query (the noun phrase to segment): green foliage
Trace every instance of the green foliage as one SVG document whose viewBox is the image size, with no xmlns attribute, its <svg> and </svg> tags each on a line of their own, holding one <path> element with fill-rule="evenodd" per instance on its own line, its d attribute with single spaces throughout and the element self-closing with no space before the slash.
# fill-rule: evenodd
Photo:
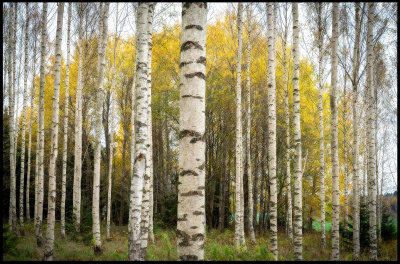
<svg viewBox="0 0 400 264">
<path fill-rule="evenodd" d="M 390 240 L 397 237 L 397 223 L 396 219 L 392 217 L 388 214 L 387 210 L 383 210 L 382 214 L 381 231 L 381 235 L 382 239 L 386 240 Z"/>
<path fill-rule="evenodd" d="M 314 231 L 320 232 L 321 230 L 321 223 L 316 221 L 313 221 L 312 223 L 312 227 Z M 330 232 L 332 225 L 332 223 L 330 222 L 325 222 L 325 230 L 326 232 Z"/>
<path fill-rule="evenodd" d="M 3 254 L 6 253 L 16 256 L 17 254 L 15 250 L 15 248 L 18 242 L 18 237 L 13 234 L 11 233 L 13 232 L 9 232 L 10 228 L 10 226 L 6 224 L 7 225 L 3 225 Z"/>
<path fill-rule="evenodd" d="M 163 245 L 167 252 L 167 259 L 170 260 L 171 260 L 171 245 L 169 239 L 168 234 L 164 233 L 162 235 L 162 241 Z"/>
<path fill-rule="evenodd" d="M 167 196 L 161 198 L 161 211 L 159 214 L 155 214 L 154 217 L 154 221 L 157 225 L 158 226 L 164 229 L 169 229 L 167 228 L 175 227 L 177 222 L 177 194 L 174 193 Z"/>
</svg>

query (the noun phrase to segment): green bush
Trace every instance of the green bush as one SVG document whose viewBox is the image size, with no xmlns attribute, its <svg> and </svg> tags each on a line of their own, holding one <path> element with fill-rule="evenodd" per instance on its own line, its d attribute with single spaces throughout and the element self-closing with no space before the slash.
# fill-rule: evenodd
<svg viewBox="0 0 400 264">
<path fill-rule="evenodd" d="M 9 233 L 10 227 L 9 225 L 3 225 L 3 254 L 6 253 L 8 253 L 15 256 L 17 254 L 15 250 L 18 240 L 18 237 L 13 234 L 10 231 Z"/>
<path fill-rule="evenodd" d="M 381 231 L 381 235 L 382 239 L 386 240 L 390 240 L 396 238 L 397 236 L 397 224 L 396 219 L 392 217 L 388 214 L 387 210 L 383 210 L 382 214 Z"/>
</svg>

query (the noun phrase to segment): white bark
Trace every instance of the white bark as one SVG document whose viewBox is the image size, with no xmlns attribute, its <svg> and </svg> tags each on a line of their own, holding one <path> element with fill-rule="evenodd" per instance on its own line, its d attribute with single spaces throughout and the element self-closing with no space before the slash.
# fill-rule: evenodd
<svg viewBox="0 0 400 264">
<path fill-rule="evenodd" d="M 332 63 L 330 99 L 331 115 L 331 138 L 332 182 L 332 191 L 333 195 L 332 200 L 332 260 L 339 260 L 339 187 L 339 170 L 338 147 L 338 116 L 336 90 L 337 92 L 337 73 L 338 57 L 337 53 L 338 41 L 338 17 L 339 3 L 333 3 L 332 18 L 332 30 L 331 59 Z"/>
<path fill-rule="evenodd" d="M 357 81 L 358 77 L 359 57 L 359 53 L 360 31 L 361 25 L 359 17 L 359 4 L 355 2 L 355 17 L 356 31 L 354 47 L 353 58 L 353 95 L 352 99 L 353 121 L 353 185 L 353 222 L 353 259 L 358 260 L 360 256 L 360 221 L 359 217 L 360 213 L 360 202 L 359 171 L 358 156 L 359 158 L 359 147 L 358 136 L 359 138 L 358 125 L 359 119 L 357 114 L 358 102 L 358 93 L 357 88 L 358 84 Z"/>
<path fill-rule="evenodd" d="M 147 260 L 147 248 L 149 233 L 150 202 L 150 168 L 152 165 L 152 154 L 151 150 L 152 146 L 151 141 L 151 79 L 151 69 L 152 47 L 152 23 L 153 17 L 154 3 L 150 2 L 149 5 L 147 20 L 147 39 L 148 45 L 147 68 L 147 126 L 148 132 L 147 130 L 146 146 L 147 150 L 146 155 L 146 164 L 143 184 L 141 212 L 142 216 L 141 221 L 141 260 Z"/>
<path fill-rule="evenodd" d="M 375 176 L 376 170 L 375 147 L 375 136 L 374 105 L 373 68 L 373 25 L 374 7 L 374 3 L 368 3 L 367 49 L 367 100 L 368 104 L 367 111 L 367 132 L 368 162 L 367 166 L 368 188 L 368 193 L 369 201 L 368 199 L 369 211 L 369 220 L 370 250 L 370 260 L 375 261 L 377 260 L 377 244 L 376 221 L 376 180 Z"/>
<path fill-rule="evenodd" d="M 205 79 L 206 67 L 206 35 L 207 13 L 207 4 L 203 2 L 197 3 L 186 2 L 182 4 L 182 23 L 180 65 L 181 70 L 180 75 L 181 85 L 180 93 L 179 146 L 179 169 L 178 202 L 177 243 L 178 260 L 204 260 L 205 220 L 205 103 L 205 93 L 206 83 Z"/>
<path fill-rule="evenodd" d="M 14 97 L 13 86 L 15 86 L 12 76 L 12 69 L 15 68 L 15 58 L 13 59 L 15 43 L 15 37 L 13 40 L 14 32 L 16 29 L 16 20 L 17 12 L 16 7 L 17 3 L 14 3 L 14 10 L 10 6 L 10 21 L 14 16 L 14 21 L 9 28 L 9 38 L 10 40 L 8 57 L 10 62 L 8 71 L 9 83 L 9 121 L 10 149 L 10 195 L 9 218 L 9 225 L 11 225 L 13 234 L 18 235 L 17 226 L 16 197 L 16 178 L 14 152 Z"/>
<path fill-rule="evenodd" d="M 98 254 L 101 253 L 101 246 L 100 219 L 100 210 L 99 206 L 100 200 L 100 172 L 101 158 L 101 139 L 102 119 L 103 105 L 104 91 L 103 86 L 105 66 L 105 55 L 107 43 L 108 29 L 108 18 L 109 4 L 107 1 L 102 9 L 100 7 L 101 16 L 100 14 L 99 38 L 98 73 L 96 98 L 95 115 L 95 126 L 94 159 L 93 193 L 92 217 L 93 221 L 94 252 Z"/>
<path fill-rule="evenodd" d="M 252 194 L 253 186 L 252 181 L 251 158 L 250 142 L 251 132 L 250 134 L 251 126 L 251 97 L 250 99 L 251 93 L 250 76 L 251 54 L 251 9 L 249 4 L 247 9 L 248 31 L 248 37 L 247 70 L 247 118 L 246 144 L 247 163 L 248 169 L 247 173 L 248 179 L 248 198 L 249 216 L 247 217 L 248 221 L 249 232 L 252 243 L 255 243 L 255 237 L 253 223 L 253 192 Z"/>
<path fill-rule="evenodd" d="M 27 1 L 25 5 L 26 9 L 26 13 L 25 36 L 25 50 L 24 73 L 24 81 L 23 104 L 23 119 L 22 123 L 21 144 L 21 163 L 20 186 L 19 207 L 20 227 L 20 234 L 24 236 L 24 184 L 25 162 L 25 155 L 26 121 L 26 109 L 27 93 L 28 87 L 27 89 L 28 67 L 28 40 L 29 18 L 29 5 Z"/>
<path fill-rule="evenodd" d="M 237 73 L 236 96 L 236 146 L 235 150 L 236 154 L 236 179 L 235 186 L 236 198 L 235 196 L 236 203 L 235 226 L 235 240 L 237 246 L 241 245 L 245 245 L 244 231 L 243 212 L 242 202 L 243 186 L 242 182 L 243 178 L 243 160 L 242 153 L 243 155 L 242 144 L 242 130 L 241 93 L 241 64 L 242 42 L 243 19 L 242 21 L 243 4 L 240 1 L 238 4 L 238 13 L 237 17 L 238 29 L 238 39 L 237 62 Z"/>
<path fill-rule="evenodd" d="M 52 117 L 51 146 L 49 170 L 48 205 L 47 218 L 46 239 L 46 243 L 44 251 L 44 259 L 49 261 L 53 260 L 54 238 L 55 217 L 56 195 L 56 164 L 58 153 L 58 139 L 59 107 L 60 75 L 62 30 L 63 22 L 64 2 L 58 3 L 57 28 L 56 34 L 55 53 L 54 78 L 53 102 Z"/>
<path fill-rule="evenodd" d="M 267 6 L 268 42 L 268 77 L 267 81 L 268 91 L 268 134 L 269 138 L 268 143 L 268 151 L 269 155 L 268 164 L 268 169 L 270 185 L 270 211 L 271 247 L 271 251 L 275 258 L 275 260 L 278 260 L 277 230 L 277 201 L 276 178 L 276 123 L 275 76 L 275 46 L 274 42 L 275 38 L 274 15 L 274 4 L 268 2 Z"/>
<path fill-rule="evenodd" d="M 44 179 L 44 95 L 45 73 L 45 67 L 46 45 L 47 37 L 46 39 L 47 17 L 47 3 L 44 1 L 43 6 L 42 22 L 41 25 L 42 29 L 41 50 L 40 74 L 39 95 L 39 128 L 38 126 L 39 139 L 38 150 L 39 148 L 38 173 L 38 189 L 37 200 L 38 198 L 37 207 L 37 218 L 36 222 L 37 234 L 37 245 L 40 247 L 43 243 L 42 227 L 43 207 L 44 189 L 43 191 Z"/>
<path fill-rule="evenodd" d="M 75 114 L 75 125 L 74 132 L 75 136 L 74 157 L 74 172 L 73 195 L 73 221 L 76 232 L 80 232 L 80 222 L 81 200 L 81 192 L 82 158 L 82 88 L 82 62 L 83 58 L 82 27 L 83 14 L 80 14 L 79 17 L 78 32 L 79 30 L 78 49 L 79 56 L 78 67 L 78 73 L 76 93 Z M 82 13 L 82 3 L 80 3 L 78 7 Z"/>
<path fill-rule="evenodd" d="M 63 141 L 62 174 L 62 186 L 61 209 L 61 219 L 60 221 L 61 237 L 65 239 L 65 211 L 66 189 L 66 176 L 67 158 L 67 154 L 68 144 L 67 146 L 68 138 L 68 115 L 69 107 L 68 109 L 69 103 L 69 81 L 70 59 L 70 35 L 71 15 L 72 3 L 69 3 L 68 8 L 68 15 L 67 38 L 67 58 L 65 86 L 65 101 L 64 124 L 64 128 L 63 135 L 64 133 Z"/>
<path fill-rule="evenodd" d="M 293 106 L 294 116 L 293 120 L 295 149 L 294 166 L 294 237 L 294 254 L 295 260 L 302 260 L 302 165 L 301 133 L 300 124 L 300 102 L 299 79 L 299 33 L 298 10 L 298 3 L 292 3 L 293 23 L 293 82 Z"/>
<path fill-rule="evenodd" d="M 135 155 L 134 163 L 130 165 L 133 166 L 133 174 L 131 178 L 130 200 L 129 213 L 129 220 L 128 259 L 131 260 L 140 260 L 141 252 L 141 243 L 140 239 L 141 229 L 141 209 L 142 201 L 143 179 L 145 174 L 146 160 L 146 154 L 147 150 L 146 145 L 146 140 L 148 132 L 147 123 L 147 57 L 148 53 L 147 32 L 147 20 L 149 5 L 148 3 L 139 3 L 138 7 L 137 26 L 137 59 L 136 84 L 137 106 L 137 110 L 135 114 L 135 126 L 136 130 Z"/>
</svg>

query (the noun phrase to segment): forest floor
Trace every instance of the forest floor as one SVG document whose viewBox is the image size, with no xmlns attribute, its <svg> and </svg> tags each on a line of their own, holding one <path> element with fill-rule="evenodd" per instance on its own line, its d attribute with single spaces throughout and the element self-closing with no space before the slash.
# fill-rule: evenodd
<svg viewBox="0 0 400 264">
<path fill-rule="evenodd" d="M 63 240 L 61 239 L 59 222 L 57 222 L 55 229 L 55 237 L 54 260 L 90 260 L 94 261 L 99 260 L 127 260 L 128 237 L 127 226 L 112 226 L 111 231 L 111 241 L 107 241 L 105 235 L 105 226 L 101 226 L 102 236 L 102 247 L 103 251 L 101 255 L 96 256 L 93 251 L 92 242 L 78 237 L 70 236 Z M 270 244 L 269 233 L 262 237 L 256 236 L 256 242 L 253 246 L 247 241 L 247 249 L 235 247 L 234 230 L 226 229 L 222 234 L 217 230 L 212 230 L 206 234 L 205 247 L 205 260 L 271 260 L 271 254 L 268 249 Z M 15 261 L 20 260 L 43 260 L 43 247 L 37 248 L 33 223 L 25 223 L 25 236 L 16 238 L 12 243 L 10 237 L 3 234 L 3 260 Z M 162 230 L 156 227 L 154 232 L 155 244 L 149 244 L 147 252 L 147 260 L 176 260 L 177 256 L 176 235 L 174 229 Z M 327 234 L 327 247 L 323 249 L 320 243 L 320 234 L 317 232 L 305 232 L 303 235 L 303 260 L 330 260 L 331 246 L 331 240 L 330 233 Z M 378 260 L 387 260 L 396 261 L 398 257 L 397 248 L 397 239 L 390 241 L 383 241 L 378 244 Z M 278 232 L 279 260 L 294 260 L 294 253 L 288 237 L 282 232 Z M 342 247 L 340 251 L 340 260 L 352 260 L 352 256 L 351 249 L 347 250 Z M 368 260 L 369 251 L 362 251 L 361 260 Z M 45 223 L 42 230 L 45 237 Z M 3 223 L 3 230 L 5 226 Z"/>
</svg>

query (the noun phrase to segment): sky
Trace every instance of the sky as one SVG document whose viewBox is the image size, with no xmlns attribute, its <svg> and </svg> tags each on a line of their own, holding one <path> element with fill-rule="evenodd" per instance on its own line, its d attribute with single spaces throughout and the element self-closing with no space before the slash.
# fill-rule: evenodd
<svg viewBox="0 0 400 264">
<path fill-rule="evenodd" d="M 395 125 L 390 127 L 391 131 L 387 133 L 390 143 L 385 151 L 389 152 L 389 157 L 385 162 L 384 172 L 385 176 L 384 181 L 384 192 L 392 192 L 397 189 L 397 117 L 396 115 Z M 181 22 L 181 3 L 159 3 L 156 5 L 153 25 L 155 32 L 159 32 L 164 25 L 173 25 Z M 299 3 L 299 10 L 300 36 L 300 53 L 301 57 L 306 57 L 311 61 L 316 63 L 316 53 L 310 50 L 312 39 L 311 32 L 306 23 L 306 7 L 304 3 Z M 130 2 L 128 3 L 118 3 L 118 9 L 119 21 L 121 21 L 121 17 L 126 17 L 123 27 L 119 26 L 120 33 L 123 38 L 129 37 L 135 34 L 135 20 L 134 3 Z M 215 23 L 217 18 L 223 17 L 223 12 L 228 8 L 233 8 L 237 11 L 237 3 L 208 3 L 207 24 Z M 48 37 L 50 41 L 55 42 L 56 29 L 57 7 L 57 3 L 48 3 Z M 117 3 L 110 3 L 108 29 L 109 34 L 115 32 L 116 14 Z M 266 29 L 265 8 L 265 3 L 257 3 L 254 14 Z M 62 48 L 64 59 L 66 54 L 67 16 L 68 4 L 66 3 L 64 9 L 63 32 Z M 394 45 L 390 45 L 385 51 L 388 58 L 391 56 L 397 56 L 397 52 Z M 21 73 L 20 83 L 21 91 L 19 95 L 18 112 L 21 113 L 22 109 L 22 100 L 23 80 Z M 326 82 L 330 84 L 330 58 L 326 63 Z M 389 128 L 381 125 L 378 129 L 378 141 L 383 139 L 384 131 Z M 71 43 L 77 40 L 77 35 L 75 32 L 75 23 L 72 23 L 71 37 L 72 35 Z M 382 38 L 383 43 L 388 43 L 392 40 L 390 34 L 385 34 Z M 397 96 L 397 73 L 393 87 Z M 391 105 L 397 105 L 397 97 L 392 97 Z M 343 74 L 339 68 L 339 84 L 340 79 Z M 30 87 L 31 78 L 28 78 L 28 87 Z M 19 7 L 24 13 L 26 7 Z M 289 33 L 289 43 L 291 43 L 291 33 Z M 378 167 L 381 167 L 381 159 L 377 159 L 380 163 Z M 329 29 L 327 34 L 331 35 L 331 29 Z M 71 44 L 71 55 L 74 47 Z M 43 5 L 39 2 L 39 9 Z M 54 46 L 51 51 L 54 53 Z M 9 104 L 8 101 L 3 103 Z M 383 172 L 379 171 L 380 175 Z"/>
</svg>

